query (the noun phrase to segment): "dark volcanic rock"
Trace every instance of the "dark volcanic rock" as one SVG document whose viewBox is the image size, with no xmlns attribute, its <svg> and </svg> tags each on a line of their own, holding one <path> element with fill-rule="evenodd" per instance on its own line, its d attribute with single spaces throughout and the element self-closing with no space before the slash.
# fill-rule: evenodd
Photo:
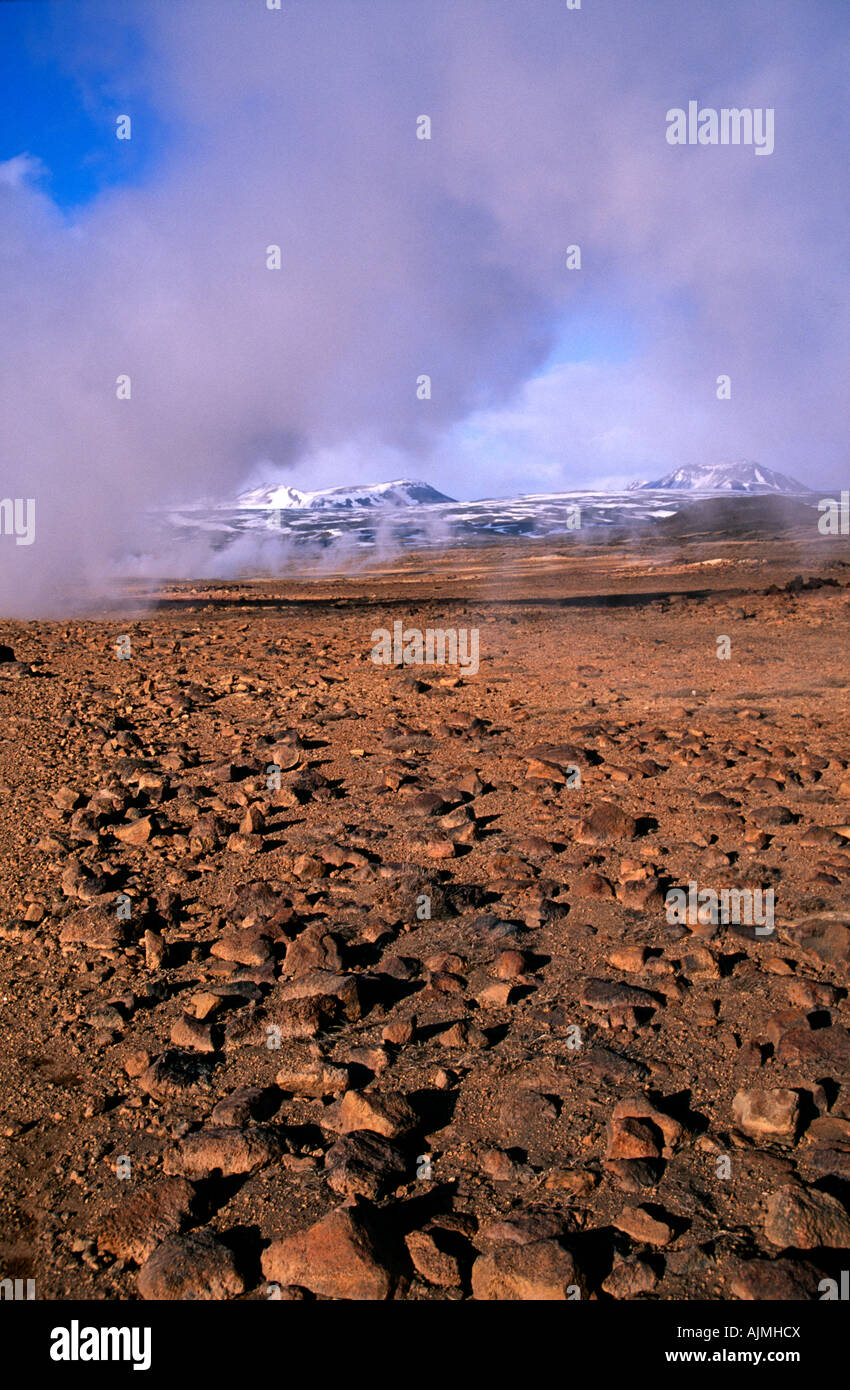
<svg viewBox="0 0 850 1390">
<path fill-rule="evenodd" d="M 185 1093 L 208 1083 L 211 1072 L 211 1064 L 193 1054 L 173 1050 L 169 1050 L 154 1060 L 138 1079 L 140 1088 L 154 1099 L 162 1102 L 179 1098 Z"/>
<path fill-rule="evenodd" d="M 360 1196 L 378 1198 L 405 1180 L 410 1172 L 410 1162 L 404 1151 L 390 1140 L 371 1131 L 353 1131 L 344 1135 L 334 1143 L 325 1156 L 325 1176 L 330 1188 L 344 1197 Z"/>
</svg>

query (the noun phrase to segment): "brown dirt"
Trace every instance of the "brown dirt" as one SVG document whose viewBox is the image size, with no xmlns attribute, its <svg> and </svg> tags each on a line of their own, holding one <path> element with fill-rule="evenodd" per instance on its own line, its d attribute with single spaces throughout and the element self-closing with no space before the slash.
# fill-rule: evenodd
<svg viewBox="0 0 850 1390">
<path fill-rule="evenodd" d="M 850 870 L 847 720 L 850 552 L 843 542 L 811 549 L 787 536 L 761 541 L 678 538 L 642 547 L 515 544 L 410 559 L 360 574 L 129 591 L 90 620 L 3 624 L 18 663 L 0 666 L 0 999 L 4 1034 L 0 1134 L 0 1274 L 36 1278 L 39 1298 L 138 1298 L 139 1263 L 169 1232 L 155 1221 L 219 1236 L 236 1261 L 200 1241 L 182 1248 L 179 1277 L 197 1280 L 203 1296 L 269 1297 L 262 1252 L 274 1238 L 299 1234 L 354 1197 L 376 1243 L 341 1222 L 313 1233 L 310 1260 L 287 1245 L 285 1263 L 320 1297 L 556 1297 L 574 1262 L 583 1296 L 676 1299 L 812 1296 L 813 1285 L 837 1266 L 850 1169 L 849 931 L 842 919 Z M 728 924 L 668 924 L 664 893 L 694 880 L 701 889 L 774 888 L 777 928 L 768 940 Z M 479 628 L 481 670 L 374 665 L 371 633 L 400 619 L 409 627 Z M 839 1201 L 838 1237 L 790 1233 L 787 1249 L 765 1234 L 767 1200 L 787 1186 L 808 1203 L 827 1192 Z M 361 1133 L 385 1132 L 361 1174 L 330 1184 L 343 1090 Z M 229 1177 L 215 1164 L 233 1148 L 215 1134 L 190 1172 L 191 1135 L 221 1128 L 215 1104 L 246 1085 L 263 1094 L 228 1117 L 245 1137 Z M 794 1118 L 757 1132 L 741 1129 L 739 1091 L 796 1091 Z M 159 1092 L 146 1066 L 169 1051 L 185 1055 L 192 1085 Z M 283 1070 L 319 1075 L 318 1053 L 331 1067 L 325 1096 L 297 1094 L 275 1080 Z M 290 982 L 312 984 L 316 1006 L 292 1004 Z M 189 1178 L 190 1204 L 162 1185 Z M 149 1269 L 145 1288 L 171 1259 L 170 1246 Z M 345 1284 L 338 1266 L 363 1238 Z M 130 635 L 132 657 L 116 659 L 118 636 Z M 114 832 L 150 815 L 131 841 Z M 716 658 L 719 636 L 731 637 L 731 659 Z M 280 790 L 266 773 L 279 760 Z"/>
</svg>

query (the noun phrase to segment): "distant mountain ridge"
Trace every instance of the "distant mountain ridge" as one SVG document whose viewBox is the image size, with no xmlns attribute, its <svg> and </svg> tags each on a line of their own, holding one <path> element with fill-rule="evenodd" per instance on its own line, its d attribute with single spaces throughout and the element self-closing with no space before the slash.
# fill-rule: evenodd
<svg viewBox="0 0 850 1390">
<path fill-rule="evenodd" d="M 748 459 L 707 465 L 687 465 L 673 471 L 654 481 L 639 481 L 628 486 L 630 491 L 649 489 L 657 490 L 752 494 L 778 494 L 796 496 L 807 494 L 811 489 L 788 476 Z"/>
<path fill-rule="evenodd" d="M 283 483 L 260 486 L 242 492 L 236 499 L 236 509 L 248 511 L 334 512 L 398 508 L 417 508 L 424 505 L 455 504 L 457 500 L 439 491 L 424 481 L 405 478 L 386 482 L 351 486 L 343 486 L 307 491 Z M 639 480 L 628 485 L 626 491 L 630 493 L 647 491 L 686 492 L 726 495 L 776 495 L 798 497 L 811 494 L 811 489 L 791 477 L 748 459 L 704 465 L 685 465 L 654 480 Z"/>
<path fill-rule="evenodd" d="M 277 510 L 312 510 L 369 508 L 376 507 L 405 507 L 452 502 L 456 501 L 423 482 L 407 478 L 389 482 L 349 487 L 338 487 L 306 492 L 284 484 L 255 488 L 242 493 L 237 500 L 238 507 Z"/>
<path fill-rule="evenodd" d="M 257 486 L 229 503 L 209 500 L 155 510 L 159 523 L 182 538 L 204 541 L 216 554 L 235 546 L 234 556 L 247 553 L 273 568 L 278 562 L 275 549 L 279 542 L 309 553 L 328 550 L 341 542 L 343 559 L 389 545 L 404 551 L 473 546 L 489 540 L 554 539 L 559 546 L 567 535 L 591 543 L 606 534 L 617 537 L 680 536 L 695 534 L 749 536 L 786 534 L 790 530 L 818 530 L 817 493 L 801 487 L 795 480 L 753 464 L 755 473 L 712 469 L 681 469 L 655 484 L 636 484 L 627 490 L 588 489 L 462 501 L 451 500 L 427 484 L 407 479 L 358 487 L 339 487 L 307 492 L 284 484 Z"/>
</svg>

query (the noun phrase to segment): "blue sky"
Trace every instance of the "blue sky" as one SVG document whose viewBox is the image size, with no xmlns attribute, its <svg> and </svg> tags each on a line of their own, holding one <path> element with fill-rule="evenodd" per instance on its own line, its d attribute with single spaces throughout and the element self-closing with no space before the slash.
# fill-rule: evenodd
<svg viewBox="0 0 850 1390">
<path fill-rule="evenodd" d="M 0 121 L 0 162 L 27 152 L 44 166 L 42 186 L 60 209 L 71 214 L 110 188 L 143 183 L 154 176 L 168 144 L 168 132 L 136 76 L 146 46 L 138 27 L 115 20 L 110 26 L 109 47 L 102 62 L 87 62 L 84 67 L 73 61 L 74 44 L 88 26 L 75 24 L 81 8 L 71 0 L 15 0 L 0 5 L 0 89 L 3 93 L 3 112 Z M 132 109 L 135 129 L 133 140 L 115 141 L 115 119 Z M 98 31 L 90 28 L 87 36 L 94 42 Z"/>
<path fill-rule="evenodd" d="M 149 56 L 142 29 L 113 9 L 107 35 L 75 0 L 15 0 L 0 5 L 0 80 L 5 97 L 0 133 L 0 164 L 27 153 L 34 162 L 32 174 L 39 187 L 71 221 L 106 191 L 154 183 L 177 137 L 151 101 L 140 75 Z M 539 372 L 567 362 L 625 361 L 635 350 L 638 330 L 622 309 L 612 315 L 602 301 L 571 315 L 556 331 L 555 342 Z M 115 124 L 118 115 L 132 112 L 133 139 L 116 141 Z M 266 103 L 260 94 L 241 103 L 244 111 L 255 105 L 260 120 Z M 104 56 L 92 60 L 92 48 L 100 48 Z"/>
</svg>

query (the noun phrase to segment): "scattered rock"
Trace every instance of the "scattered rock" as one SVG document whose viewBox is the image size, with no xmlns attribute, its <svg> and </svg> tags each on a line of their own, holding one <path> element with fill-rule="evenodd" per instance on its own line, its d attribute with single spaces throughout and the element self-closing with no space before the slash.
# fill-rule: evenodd
<svg viewBox="0 0 850 1390">
<path fill-rule="evenodd" d="M 638 821 L 614 803 L 603 801 L 580 823 L 575 838 L 578 844 L 602 845 L 619 840 L 631 840 L 637 837 L 638 829 Z"/>
<path fill-rule="evenodd" d="M 197 1180 L 208 1178 L 214 1174 L 226 1177 L 254 1172 L 280 1157 L 283 1147 L 279 1134 L 273 1128 L 257 1126 L 241 1129 L 230 1126 L 203 1129 L 186 1137 L 175 1151 L 165 1156 L 164 1172 L 181 1174 Z"/>
<path fill-rule="evenodd" d="M 364 1197 L 377 1199 L 407 1180 L 411 1171 L 411 1165 L 404 1151 L 388 1139 L 371 1131 L 364 1130 L 347 1133 L 335 1142 L 325 1155 L 324 1172 L 327 1181 L 332 1190 L 344 1197 Z"/>
<path fill-rule="evenodd" d="M 795 1136 L 800 1118 L 800 1099 L 797 1091 L 777 1088 L 765 1091 L 738 1091 L 733 1100 L 733 1117 L 736 1125 L 744 1133 L 756 1138 L 775 1138 L 789 1140 Z"/>
<path fill-rule="evenodd" d="M 428 1283 L 441 1287 L 459 1287 L 461 1283 L 461 1275 L 457 1259 L 439 1248 L 433 1236 L 429 1233 L 421 1231 L 413 1231 L 406 1238 L 406 1245 L 414 1268 Z"/>
<path fill-rule="evenodd" d="M 475 1259 L 472 1269 L 473 1298 L 480 1301 L 573 1301 L 587 1296 L 587 1287 L 572 1255 L 555 1240 L 542 1240 L 522 1245 L 502 1244 Z"/>
<path fill-rule="evenodd" d="M 360 1301 L 385 1300 L 390 1298 L 397 1281 L 396 1263 L 375 1230 L 374 1223 L 361 1208 L 335 1210 L 303 1232 L 277 1239 L 262 1253 L 262 1268 L 267 1279 L 276 1283 L 304 1288 L 322 1297 Z"/>
<path fill-rule="evenodd" d="M 61 928 L 59 939 L 62 947 L 82 946 L 99 951 L 114 951 L 122 946 L 127 939 L 126 922 L 118 918 L 116 912 L 100 907 L 92 907 L 75 912 L 65 919 Z"/>
<path fill-rule="evenodd" d="M 602 1289 L 613 1298 L 628 1299 L 654 1291 L 658 1284 L 658 1277 L 650 1264 L 638 1257 L 615 1263 L 610 1273 L 602 1283 Z"/>
<path fill-rule="evenodd" d="M 99 1251 L 141 1265 L 147 1260 L 157 1246 L 169 1236 L 178 1232 L 189 1218 L 195 1193 L 194 1187 L 182 1177 L 169 1177 L 141 1190 L 129 1193 L 117 1207 L 105 1217 L 97 1233 L 97 1246 Z"/>
<path fill-rule="evenodd" d="M 666 1221 L 656 1218 L 644 1206 L 625 1207 L 614 1220 L 615 1227 L 624 1232 L 636 1241 L 656 1246 L 665 1246 L 673 1239 L 674 1230 Z"/>
<path fill-rule="evenodd" d="M 813 1188 L 804 1189 L 789 1185 L 768 1197 L 765 1234 L 772 1244 L 781 1248 L 813 1249 L 818 1248 L 847 1249 L 850 1245 L 850 1214 L 836 1197 Z"/>
<path fill-rule="evenodd" d="M 339 1103 L 334 1119 L 338 1132 L 345 1134 L 360 1130 L 368 1130 L 391 1139 L 415 1129 L 418 1124 L 418 1117 L 403 1095 L 394 1093 L 382 1093 L 375 1091 L 358 1092 L 352 1090 L 347 1092 Z"/>
<path fill-rule="evenodd" d="M 819 1273 L 804 1263 L 782 1258 L 774 1260 L 752 1259 L 739 1261 L 731 1278 L 731 1292 L 734 1298 L 749 1301 L 809 1301 L 817 1297 L 817 1285 L 821 1277 Z"/>
<path fill-rule="evenodd" d="M 157 1247 L 140 1270 L 137 1283 L 140 1296 L 146 1300 L 179 1300 L 183 1301 L 220 1300 L 235 1297 L 244 1292 L 245 1285 L 231 1250 L 209 1231 L 202 1230 L 195 1233 L 169 1238 Z"/>
</svg>

